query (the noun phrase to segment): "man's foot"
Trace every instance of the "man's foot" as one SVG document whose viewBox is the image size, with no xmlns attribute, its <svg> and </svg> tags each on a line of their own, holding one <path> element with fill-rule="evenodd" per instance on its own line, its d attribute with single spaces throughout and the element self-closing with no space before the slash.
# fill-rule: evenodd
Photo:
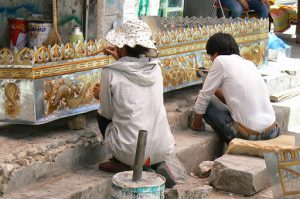
<svg viewBox="0 0 300 199">
<path fill-rule="evenodd" d="M 130 166 L 127 165 L 121 162 L 120 162 L 114 158 L 110 159 L 104 162 L 101 162 L 99 165 L 99 169 L 107 172 L 117 173 L 118 172 L 128 171 L 131 170 Z"/>
<path fill-rule="evenodd" d="M 167 188 L 171 188 L 176 185 L 176 183 L 172 174 L 170 170 L 166 164 L 164 163 L 166 162 L 162 162 L 160 163 L 159 163 L 155 165 L 153 165 L 153 167 L 156 171 L 159 174 L 163 176 L 166 180 L 165 187 Z"/>
</svg>

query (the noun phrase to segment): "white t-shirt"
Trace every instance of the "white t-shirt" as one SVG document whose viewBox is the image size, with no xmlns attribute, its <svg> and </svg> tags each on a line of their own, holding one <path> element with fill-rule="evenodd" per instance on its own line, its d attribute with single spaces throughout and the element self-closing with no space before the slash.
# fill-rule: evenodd
<svg viewBox="0 0 300 199">
<path fill-rule="evenodd" d="M 195 112 L 199 114 L 205 114 L 206 110 L 211 98 L 217 89 L 221 87 L 228 108 L 234 121 L 239 123 L 255 131 L 261 131 L 271 125 L 275 120 L 275 114 L 269 99 L 269 96 L 267 88 L 255 65 L 250 61 L 244 59 L 237 55 L 221 55 L 216 57 L 204 83 L 203 88 L 199 92 L 198 98 L 195 105 Z"/>
</svg>

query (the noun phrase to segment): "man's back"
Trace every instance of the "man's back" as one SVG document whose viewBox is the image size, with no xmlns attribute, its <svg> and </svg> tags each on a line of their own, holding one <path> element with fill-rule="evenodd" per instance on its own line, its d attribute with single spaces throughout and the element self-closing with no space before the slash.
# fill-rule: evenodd
<svg viewBox="0 0 300 199">
<path fill-rule="evenodd" d="M 118 62 L 119 66 L 105 68 L 102 72 L 102 76 L 109 87 L 109 93 L 102 90 L 101 84 L 101 100 L 108 100 L 106 95 L 111 95 L 110 102 L 104 104 L 111 104 L 110 111 L 112 122 L 107 131 L 108 133 L 107 138 L 113 142 L 114 149 L 114 156 L 119 160 L 129 165 L 133 164 L 136 145 L 139 130 L 145 130 L 149 132 L 147 140 L 146 152 L 145 157 L 150 157 L 151 164 L 163 161 L 166 155 L 170 154 L 173 150 L 173 138 L 169 127 L 163 102 L 163 87 L 161 70 L 156 63 L 146 62 L 136 68 L 131 59 L 129 64 L 126 62 Z M 106 106 L 101 109 L 101 115 L 106 116 Z"/>
<path fill-rule="evenodd" d="M 255 65 L 251 62 L 237 55 L 229 55 L 227 56 L 218 56 L 214 62 L 214 66 L 219 70 L 223 70 L 224 76 L 223 82 L 221 86 L 226 103 L 231 113 L 234 120 L 254 130 L 260 131 L 275 121 L 275 115 L 273 109 L 269 100 L 269 95 L 265 84 Z"/>
</svg>

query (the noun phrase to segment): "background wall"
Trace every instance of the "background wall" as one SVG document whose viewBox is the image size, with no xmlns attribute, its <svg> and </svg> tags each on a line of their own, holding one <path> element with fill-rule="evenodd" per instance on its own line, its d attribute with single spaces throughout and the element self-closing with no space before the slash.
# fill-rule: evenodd
<svg viewBox="0 0 300 199">
<path fill-rule="evenodd" d="M 209 15 L 210 10 L 212 5 L 214 1 L 215 0 L 185 0 L 185 2 L 184 15 L 190 17 L 194 16 L 198 17 L 202 16 L 203 17 L 208 17 Z M 212 18 L 213 17 L 215 16 L 215 10 L 214 10 Z"/>
<path fill-rule="evenodd" d="M 49 9 L 50 5 L 51 5 L 49 0 L 38 0 L 40 1 L 32 0 L 0 0 L 0 21 L 2 22 L 0 25 L 0 47 L 7 46 L 9 45 L 8 25 L 8 21 L 7 19 L 11 17 L 13 18 L 18 17 L 22 18 L 26 18 L 32 14 L 41 14 L 50 16 L 49 15 Z"/>
<path fill-rule="evenodd" d="M 9 37 L 8 22 L 8 18 L 17 18 L 15 17 L 26 18 L 33 14 L 41 14 L 48 18 L 52 20 L 52 0 L 0 0 L 0 21 L 2 22 L 0 25 L 0 48 L 5 46 L 9 47 Z M 68 36 L 74 25 L 80 25 L 82 32 L 84 27 L 85 0 L 58 0 L 58 21 L 59 31 L 62 38 L 64 42 L 68 42 Z M 89 15 L 89 33 L 88 38 L 95 38 L 97 34 L 96 33 L 96 29 L 95 22 L 97 18 L 97 0 L 90 0 Z"/>
<path fill-rule="evenodd" d="M 140 3 L 142 3 L 146 0 L 89 0 L 90 4 L 89 9 L 89 20 L 88 24 L 89 33 L 86 38 L 89 39 L 101 38 L 112 28 L 113 24 L 117 25 L 130 18 L 136 18 Z M 0 0 L 0 21 L 2 22 L 0 25 L 0 47 L 9 46 L 9 41 L 8 18 L 15 18 L 17 17 L 26 18 L 32 14 L 41 14 L 51 19 L 52 21 L 52 0 Z M 74 25 L 79 25 L 84 33 L 85 15 L 85 6 L 86 0 L 58 0 L 58 21 L 59 31 L 64 43 L 68 42 L 68 36 Z M 185 0 L 185 16 L 207 16 L 209 12 L 213 0 Z M 148 15 L 155 15 L 159 5 L 159 0 L 149 0 L 149 8 L 151 11 Z"/>
</svg>

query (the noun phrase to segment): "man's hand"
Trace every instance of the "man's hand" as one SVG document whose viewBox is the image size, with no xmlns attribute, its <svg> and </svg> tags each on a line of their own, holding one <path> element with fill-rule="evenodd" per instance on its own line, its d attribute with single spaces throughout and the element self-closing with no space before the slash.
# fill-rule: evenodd
<svg viewBox="0 0 300 199">
<path fill-rule="evenodd" d="M 117 60 L 121 57 L 119 57 L 118 48 L 115 46 L 107 46 L 104 51 L 105 53 L 112 56 Z"/>
<path fill-rule="evenodd" d="M 100 84 L 98 83 L 94 85 L 93 90 L 94 95 L 95 99 L 99 100 L 100 90 Z"/>
<path fill-rule="evenodd" d="M 205 124 L 202 120 L 202 115 L 194 113 L 194 117 L 192 117 L 192 121 L 191 126 L 190 126 L 192 130 L 200 131 L 204 131 L 205 129 Z"/>
<path fill-rule="evenodd" d="M 249 10 L 249 6 L 247 0 L 239 0 L 240 3 L 244 9 L 245 10 Z"/>
</svg>

